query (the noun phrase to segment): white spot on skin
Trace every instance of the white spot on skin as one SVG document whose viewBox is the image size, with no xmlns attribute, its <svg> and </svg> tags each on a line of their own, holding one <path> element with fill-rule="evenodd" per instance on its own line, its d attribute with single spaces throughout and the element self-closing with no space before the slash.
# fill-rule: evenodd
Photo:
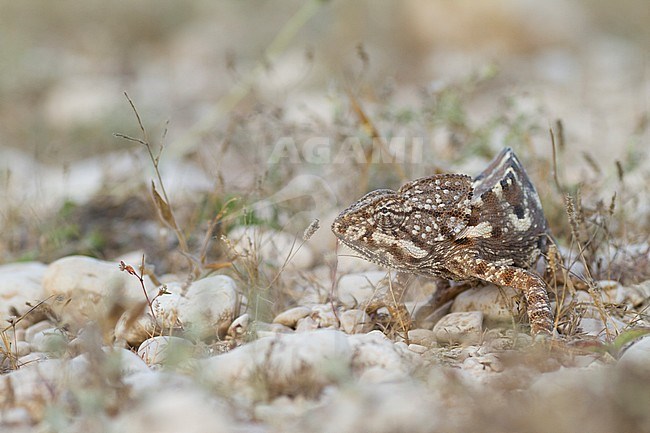
<svg viewBox="0 0 650 433">
<path fill-rule="evenodd" d="M 516 231 L 527 231 L 531 227 L 532 221 L 530 217 L 530 213 L 527 208 L 524 215 L 524 218 L 520 219 L 515 214 L 509 214 L 508 217 L 509 221 Z"/>
<path fill-rule="evenodd" d="M 496 183 L 496 184 L 492 189 L 493 192 L 498 199 L 501 199 L 503 195 L 503 191 L 502 187 L 500 183 Z"/>
<path fill-rule="evenodd" d="M 492 227 L 490 223 L 486 221 L 484 221 L 475 226 L 468 226 L 460 235 L 461 237 L 470 238 L 490 238 L 492 231 Z"/>
<path fill-rule="evenodd" d="M 407 251 L 413 257 L 418 258 L 423 258 L 428 255 L 428 251 L 418 247 L 412 242 L 407 240 L 400 240 L 399 245 Z"/>
</svg>

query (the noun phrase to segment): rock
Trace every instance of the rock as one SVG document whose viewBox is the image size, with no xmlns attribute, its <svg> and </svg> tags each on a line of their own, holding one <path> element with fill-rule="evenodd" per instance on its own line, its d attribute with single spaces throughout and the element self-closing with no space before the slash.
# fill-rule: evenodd
<svg viewBox="0 0 650 433">
<path fill-rule="evenodd" d="M 360 380 L 365 383 L 377 383 L 396 380 L 403 380 L 409 377 L 418 361 L 416 355 L 403 343 L 394 343 L 379 331 L 372 331 L 366 334 L 356 334 L 347 336 L 349 343 L 353 350 L 352 369 L 360 375 Z"/>
<path fill-rule="evenodd" d="M 22 367 L 2 376 L 2 380 L 0 380 L 0 406 L 4 407 L 13 406 L 22 406 L 29 407 L 30 402 L 37 401 L 50 401 L 53 392 L 57 390 L 59 381 L 61 374 L 65 370 L 63 361 L 59 359 L 50 359 L 38 358 L 39 362 L 35 362 L 34 353 L 27 355 L 34 358 L 31 362 L 21 363 Z"/>
<path fill-rule="evenodd" d="M 384 271 L 371 271 L 363 273 L 343 275 L 339 280 L 337 286 L 339 300 L 348 308 L 355 308 L 359 306 L 367 305 L 378 291 L 386 290 L 387 286 L 387 273 Z"/>
<path fill-rule="evenodd" d="M 530 385 L 530 394 L 536 398 L 543 399 L 538 401 L 552 401 L 556 402 L 558 408 L 565 407 L 568 403 L 572 408 L 572 414 L 574 409 L 578 410 L 585 415 L 591 411 L 584 409 L 593 409 L 593 400 L 582 400 L 586 394 L 593 398 L 597 395 L 602 395 L 607 392 L 608 388 L 605 382 L 606 375 L 594 370 L 578 368 L 570 368 L 562 367 L 556 370 L 539 375 Z M 576 420 L 585 420 L 589 417 L 576 417 Z"/>
<path fill-rule="evenodd" d="M 273 323 L 269 323 L 257 321 L 253 321 L 250 326 L 252 331 L 256 334 L 258 338 L 267 337 L 272 337 L 279 333 L 293 333 L 294 330 L 288 327 L 281 324 Z"/>
<path fill-rule="evenodd" d="M 297 324 L 296 328 L 296 332 L 306 332 L 315 330 L 319 328 L 318 323 L 311 316 L 307 316 L 307 317 L 300 319 Z"/>
<path fill-rule="evenodd" d="M 498 338 L 493 338 L 488 341 L 488 346 L 490 350 L 497 352 L 508 350 L 513 348 L 514 343 L 512 338 L 502 337 L 496 337 Z"/>
<path fill-rule="evenodd" d="M 615 281 L 602 280 L 596 282 L 597 288 L 591 292 L 581 290 L 574 293 L 572 297 L 567 297 L 564 305 L 568 305 L 572 302 L 579 305 L 581 309 L 581 317 L 586 318 L 600 319 L 603 314 L 603 304 L 611 303 L 616 304 L 624 304 L 627 298 L 628 290 Z M 609 313 L 605 312 L 606 316 Z"/>
<path fill-rule="evenodd" d="M 179 315 L 179 309 L 183 298 L 181 294 L 183 285 L 177 282 L 173 282 L 165 285 L 169 293 L 156 297 L 152 302 L 152 307 L 156 315 L 156 319 L 161 329 L 166 330 L 176 328 L 181 326 Z"/>
<path fill-rule="evenodd" d="M 371 318 L 365 311 L 357 309 L 353 309 L 349 310 L 346 310 L 339 313 L 340 325 L 341 329 L 348 334 L 368 333 L 373 327 L 373 323 Z"/>
<path fill-rule="evenodd" d="M 48 328 L 36 333 L 33 337 L 30 342 L 31 349 L 36 352 L 44 352 L 44 353 L 60 355 L 66 351 L 68 340 L 64 333 L 58 328 Z"/>
<path fill-rule="evenodd" d="M 650 297 L 650 279 L 645 281 L 625 288 L 624 293 L 624 301 L 629 303 L 632 307 L 639 307 L 648 304 Z"/>
<path fill-rule="evenodd" d="M 265 263 L 277 268 L 286 266 L 302 270 L 311 268 L 315 261 L 315 256 L 309 244 L 303 242 L 302 237 L 269 229 L 263 229 L 257 226 L 238 226 L 229 232 L 227 236 L 230 240 L 235 254 L 246 257 L 261 257 Z"/>
<path fill-rule="evenodd" d="M 296 303 L 301 306 L 306 306 L 328 302 L 330 298 L 330 290 L 326 288 L 331 286 L 330 277 L 331 279 L 331 269 L 324 266 L 319 266 L 310 270 L 310 281 L 318 281 L 322 283 L 315 285 L 306 281 L 297 283 L 293 288 L 292 294 Z"/>
<path fill-rule="evenodd" d="M 417 354 L 421 354 L 427 351 L 429 349 L 425 346 L 424 346 L 416 344 L 409 344 L 408 347 L 408 349 Z"/>
<path fill-rule="evenodd" d="M 602 299 L 606 302 L 620 304 L 624 302 L 625 296 L 625 290 L 619 282 L 610 280 L 601 280 L 596 282 L 597 287 L 599 288 L 602 295 Z"/>
<path fill-rule="evenodd" d="M 172 369 L 150 369 L 137 355 L 133 354 L 145 368 L 134 372 L 124 377 L 124 382 L 128 387 L 133 401 L 142 401 L 148 398 L 153 398 L 155 395 L 168 389 L 180 389 L 193 387 L 196 383 L 187 375 L 176 372 Z"/>
<path fill-rule="evenodd" d="M 138 372 L 149 371 L 147 365 L 140 356 L 137 355 L 130 350 L 121 348 L 115 348 L 105 347 L 103 349 L 110 361 L 113 358 L 117 359 L 121 375 L 129 375 Z"/>
<path fill-rule="evenodd" d="M 645 336 L 637 340 L 626 349 L 620 357 L 616 368 L 629 368 L 638 370 L 646 375 L 650 375 L 650 335 L 645 335 Z"/>
<path fill-rule="evenodd" d="M 194 349 L 194 345 L 188 340 L 179 337 L 169 336 L 157 336 L 145 340 L 140 346 L 137 351 L 138 355 L 147 365 L 158 364 L 162 364 L 175 365 L 189 359 L 193 353 Z"/>
<path fill-rule="evenodd" d="M 154 396 L 138 400 L 127 409 L 121 412 L 111 424 L 110 433 L 139 433 L 146 432 L 169 433 L 203 433 L 207 432 L 222 433 L 237 431 L 237 425 L 230 414 L 231 410 L 226 403 L 197 387 L 185 387 L 178 390 L 175 386 L 158 391 Z"/>
<path fill-rule="evenodd" d="M 148 312 L 140 313 L 140 311 L 128 311 L 122 314 L 115 327 L 115 338 L 118 343 L 126 342 L 132 346 L 136 346 L 140 344 L 145 340 L 156 334 L 159 329 L 157 321 Z M 134 320 L 131 314 L 139 314 Z M 148 309 L 143 306 L 143 311 Z"/>
<path fill-rule="evenodd" d="M 459 294 L 454 301 L 451 308 L 452 313 L 478 311 L 482 312 L 483 316 L 486 321 L 503 323 L 504 322 L 511 323 L 513 319 L 513 309 L 518 316 L 517 303 L 512 300 L 518 298 L 521 294 L 513 288 L 507 287 L 500 287 L 490 284 L 486 286 L 470 289 Z"/>
<path fill-rule="evenodd" d="M 469 312 L 461 312 L 451 313 L 443 317 L 435 326 L 433 330 L 436 336 L 437 342 L 452 344 L 456 343 L 471 344 L 478 342 L 481 338 L 483 317 L 483 313 L 479 311 L 473 311 Z"/>
<path fill-rule="evenodd" d="M 32 364 L 36 364 L 51 358 L 46 353 L 40 352 L 33 352 L 33 351 L 28 354 L 24 356 L 19 357 L 16 363 L 20 366 L 28 365 Z"/>
<path fill-rule="evenodd" d="M 185 283 L 175 282 L 170 282 L 164 285 L 168 293 L 155 298 L 152 303 L 152 307 L 156 315 L 156 319 L 159 326 L 164 331 L 189 325 L 194 326 L 194 319 L 190 320 L 190 316 L 201 317 L 206 320 L 213 319 L 213 325 L 217 325 L 219 332 L 223 332 L 227 320 L 234 312 L 237 297 L 234 280 L 226 276 L 207 277 L 207 281 L 200 280 L 191 285 L 187 292 L 183 295 Z M 204 333 L 201 338 L 213 335 L 207 324 L 201 324 L 204 320 L 199 320 L 200 328 Z M 203 301 L 207 302 L 203 310 L 199 304 Z M 217 320 L 222 314 L 224 321 Z M 212 303 L 216 304 L 208 308 Z M 191 300 L 197 298 L 195 302 Z"/>
<path fill-rule="evenodd" d="M 100 295 L 104 298 L 112 298 L 112 300 L 128 300 L 130 305 L 144 300 L 144 294 L 140 283 L 136 277 L 119 269 L 119 262 L 108 262 L 84 256 L 68 256 L 55 261 L 48 266 L 43 278 L 43 287 L 46 295 L 59 294 L 69 295 L 79 291 L 85 291 Z M 145 287 L 150 297 L 156 294 L 157 290 L 149 277 L 145 276 Z"/>
<path fill-rule="evenodd" d="M 610 341 L 623 331 L 628 325 L 613 316 L 607 316 L 605 325 L 601 317 L 594 318 L 590 317 L 582 317 L 579 322 L 578 326 L 582 332 L 588 335 L 595 336 L 604 341 Z"/>
<path fill-rule="evenodd" d="M 8 426 L 29 425 L 35 423 L 27 408 L 21 407 L 15 407 L 4 410 L 2 415 L 0 418 L 0 425 L 4 425 Z M 12 432 L 16 433 L 17 431 L 12 430 Z"/>
<path fill-rule="evenodd" d="M 445 428 L 445 421 L 449 415 L 444 403 L 446 399 L 436 390 L 430 389 L 415 381 L 400 381 L 365 384 L 336 389 L 316 408 L 300 418 L 293 429 L 278 429 L 278 431 L 307 432 L 329 432 L 346 433 L 369 432 L 380 433 L 401 432 L 422 433 L 442 431 L 457 431 L 449 427 Z"/>
<path fill-rule="evenodd" d="M 418 327 L 427 329 L 431 329 L 441 318 L 450 313 L 452 304 L 455 301 L 451 300 L 434 309 L 432 306 L 425 304 L 421 304 L 416 307 L 414 311 L 414 319 Z"/>
<path fill-rule="evenodd" d="M 146 372 L 150 371 L 147 365 L 140 357 L 131 351 L 124 348 L 102 347 L 100 352 L 97 350 L 91 354 L 89 353 L 84 353 L 73 358 L 66 367 L 73 377 L 82 377 L 86 374 L 93 374 L 100 369 L 105 374 L 112 373 L 128 376 L 140 372 Z"/>
<path fill-rule="evenodd" d="M 303 306 L 296 306 L 298 307 L 291 308 L 279 314 L 274 318 L 273 323 L 278 323 L 286 326 L 291 328 L 295 328 L 299 320 L 303 318 L 308 316 L 311 312 L 311 308 Z"/>
<path fill-rule="evenodd" d="M 16 343 L 16 347 L 14 353 L 18 355 L 19 357 L 28 355 L 31 351 L 31 346 L 28 342 L 24 341 L 17 341 Z"/>
<path fill-rule="evenodd" d="M 466 369 L 471 369 L 476 370 L 480 372 L 484 371 L 497 372 L 501 372 L 505 369 L 503 365 L 496 355 L 492 354 L 486 354 L 488 355 L 470 357 L 466 358 L 462 363 L 461 368 Z"/>
<path fill-rule="evenodd" d="M 319 328 L 334 328 L 338 329 L 339 325 L 339 321 L 337 317 L 332 308 L 331 302 L 326 304 L 319 304 L 312 306 L 311 312 L 311 316 L 314 320 Z"/>
<path fill-rule="evenodd" d="M 179 305 L 179 318 L 188 331 L 200 339 L 225 335 L 235 316 L 235 310 L 237 306 L 237 294 L 235 281 L 230 277 L 223 275 L 215 275 L 193 282 Z"/>
<path fill-rule="evenodd" d="M 424 346 L 429 347 L 435 347 L 437 339 L 434 331 L 427 329 L 413 329 L 408 331 L 408 336 L 410 343 Z"/>
<path fill-rule="evenodd" d="M 589 354 L 587 355 L 578 355 L 573 357 L 571 366 L 579 368 L 585 368 L 595 364 L 597 365 L 601 365 L 603 364 L 598 360 L 604 355 Z"/>
<path fill-rule="evenodd" d="M 256 420 L 260 420 L 265 424 L 265 428 L 271 427 L 270 431 L 282 432 L 287 431 L 286 426 L 293 424 L 299 419 L 308 414 L 309 411 L 319 406 L 319 402 L 299 396 L 295 398 L 290 398 L 287 396 L 280 396 L 267 404 L 263 403 L 259 403 L 255 406 L 253 415 Z"/>
<path fill-rule="evenodd" d="M 0 320 L 3 324 L 9 316 L 9 308 L 13 307 L 17 309 L 19 313 L 25 313 L 29 308 L 25 302 L 29 302 L 33 305 L 46 298 L 41 282 L 47 266 L 38 262 L 25 262 L 2 265 L 0 267 Z"/>
<path fill-rule="evenodd" d="M 140 282 L 136 277 L 120 270 L 119 263 L 103 261 L 88 257 L 80 256 L 70 256 L 57 260 L 49 265 L 43 278 L 43 287 L 46 296 L 55 295 L 61 295 L 62 301 L 55 311 L 65 323 L 73 329 L 82 327 L 90 320 L 101 320 L 118 305 L 120 309 L 129 310 L 146 301 Z M 145 286 L 151 299 L 157 290 L 151 280 L 145 276 Z"/>
<path fill-rule="evenodd" d="M 288 393 L 292 395 L 300 394 L 317 395 L 324 386 L 335 382 L 351 363 L 352 351 L 346 334 L 332 330 L 315 330 L 317 331 L 291 334 L 279 334 L 275 336 L 260 339 L 223 354 L 199 361 L 196 370 L 200 380 L 214 386 L 253 398 L 260 395 L 259 383 L 263 383 L 268 393 L 278 395 Z"/>
<path fill-rule="evenodd" d="M 249 314 L 245 313 L 234 320 L 229 327 L 227 333 L 230 337 L 236 338 L 241 336 L 245 334 L 249 330 L 250 318 Z"/>
<path fill-rule="evenodd" d="M 570 249 L 564 246 L 558 245 L 558 251 L 564 260 L 564 265 L 567 270 L 573 274 L 579 277 L 585 278 L 586 272 L 585 267 L 582 261 L 579 257 L 579 252 L 574 249 Z"/>
<path fill-rule="evenodd" d="M 54 327 L 54 325 L 51 321 L 43 320 L 45 321 L 38 322 L 32 325 L 25 330 L 25 335 L 24 337 L 25 341 L 29 342 L 33 341 L 35 335 L 39 333 L 44 330 Z"/>
</svg>

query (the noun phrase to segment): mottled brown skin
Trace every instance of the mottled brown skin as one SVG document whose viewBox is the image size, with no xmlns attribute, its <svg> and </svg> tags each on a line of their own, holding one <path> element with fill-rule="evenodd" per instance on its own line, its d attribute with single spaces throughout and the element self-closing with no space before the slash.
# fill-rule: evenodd
<svg viewBox="0 0 650 433">
<path fill-rule="evenodd" d="M 477 279 L 503 286 L 509 286 L 522 291 L 528 306 L 528 315 L 533 335 L 552 334 L 553 319 L 545 284 L 539 276 L 528 270 L 546 249 L 548 228 L 537 193 L 512 149 L 506 147 L 482 173 L 472 180 L 469 176 L 457 174 L 441 174 L 415 180 L 404 185 L 397 191 L 384 189 L 370 192 L 339 215 L 332 225 L 332 230 L 338 238 L 368 260 L 397 271 L 460 281 Z"/>
</svg>

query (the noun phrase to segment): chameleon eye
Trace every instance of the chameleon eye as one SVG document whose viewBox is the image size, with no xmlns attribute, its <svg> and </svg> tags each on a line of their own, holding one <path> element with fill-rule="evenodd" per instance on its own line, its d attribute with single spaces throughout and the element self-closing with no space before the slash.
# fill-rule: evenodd
<svg viewBox="0 0 650 433">
<path fill-rule="evenodd" d="M 398 203 L 390 201 L 392 202 L 385 203 L 379 206 L 374 213 L 374 218 L 378 226 L 385 228 L 397 228 L 404 220 L 405 216 L 404 209 Z"/>
</svg>

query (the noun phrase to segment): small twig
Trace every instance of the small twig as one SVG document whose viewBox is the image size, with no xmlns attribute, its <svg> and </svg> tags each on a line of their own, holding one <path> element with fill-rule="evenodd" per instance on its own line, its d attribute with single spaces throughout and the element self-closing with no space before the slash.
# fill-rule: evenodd
<svg viewBox="0 0 650 433">
<path fill-rule="evenodd" d="M 296 235 L 293 240 L 292 244 L 287 255 L 284 260 L 277 273 L 271 280 L 267 285 L 266 290 L 268 290 L 278 279 L 285 269 L 288 264 L 295 256 L 305 243 L 304 239 L 296 248 L 296 242 L 298 238 Z"/>
<path fill-rule="evenodd" d="M 563 123 L 561 119 L 557 119 L 555 123 L 556 128 L 558 135 L 558 146 L 561 153 L 565 150 L 565 139 L 564 128 Z"/>
<path fill-rule="evenodd" d="M 125 271 L 130 274 L 136 277 L 139 281 L 141 286 L 152 316 L 155 320 L 156 317 L 152 305 L 153 300 L 150 300 L 146 290 L 143 276 L 145 267 L 145 258 L 143 254 L 142 258 L 142 262 L 140 268 L 140 273 L 138 274 L 132 266 L 124 263 L 124 261 L 120 261 L 119 267 L 121 271 Z M 163 293 L 159 293 L 154 299 L 154 300 Z"/>
<path fill-rule="evenodd" d="M 190 253 L 188 245 L 185 236 L 176 221 L 175 215 L 168 196 L 159 168 L 159 164 L 162 153 L 164 149 L 164 140 L 166 137 L 168 129 L 168 121 L 166 121 L 157 155 L 155 155 L 146 129 L 143 124 L 141 117 L 133 101 L 130 97 L 127 92 L 123 92 L 136 118 L 139 127 L 142 134 L 142 138 L 136 138 L 120 133 L 114 133 L 114 136 L 143 145 L 146 149 L 154 168 L 159 187 L 162 193 L 162 197 L 157 193 L 156 186 L 152 180 L 151 191 L 155 206 L 163 222 L 171 228 L 174 232 L 178 241 L 180 250 L 186 258 L 190 267 L 190 273 L 194 275 L 199 267 L 195 259 Z"/>
<path fill-rule="evenodd" d="M 213 237 L 214 230 L 221 220 L 226 213 L 229 205 L 240 199 L 237 197 L 233 197 L 224 203 L 217 215 L 212 219 L 209 225 L 204 238 L 201 250 L 199 256 L 200 264 L 205 265 L 207 254 L 208 249 L 210 242 Z"/>
<path fill-rule="evenodd" d="M 17 324 L 33 311 L 53 297 L 54 297 L 58 295 L 53 294 L 38 303 L 30 308 L 29 310 L 16 319 L 9 323 L 11 323 L 11 324 L 0 331 L 1 332 L 5 332 L 16 325 Z"/>
<path fill-rule="evenodd" d="M 375 151 L 374 147 L 376 142 L 386 155 L 390 155 L 390 151 L 387 145 L 383 139 L 374 123 L 365 112 L 359 100 L 349 88 L 345 88 L 352 109 L 358 118 L 360 125 L 372 140 L 372 144 L 365 152 L 365 157 L 366 161 L 362 168 L 362 189 L 365 190 L 368 182 L 368 175 L 370 164 L 373 160 L 373 156 Z M 407 180 L 407 177 L 402 166 L 397 161 L 394 167 L 399 178 L 403 181 Z"/>
<path fill-rule="evenodd" d="M 564 194 L 564 188 L 560 184 L 558 177 L 557 159 L 556 150 L 556 146 L 555 137 L 552 128 L 550 128 L 549 131 L 551 139 L 552 149 L 552 156 L 553 178 L 556 186 L 559 191 Z"/>
</svg>

